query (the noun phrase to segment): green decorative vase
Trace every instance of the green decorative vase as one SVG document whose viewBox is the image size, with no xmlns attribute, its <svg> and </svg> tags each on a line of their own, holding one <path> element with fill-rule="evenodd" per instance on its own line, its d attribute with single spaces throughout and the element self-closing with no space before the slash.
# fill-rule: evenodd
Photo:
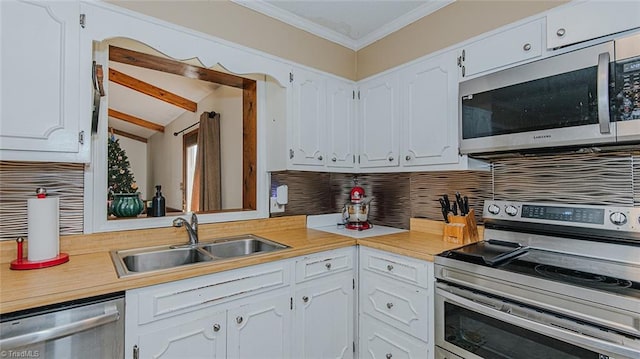
<svg viewBox="0 0 640 359">
<path fill-rule="evenodd" d="M 117 193 L 119 194 L 114 194 L 114 198 L 111 204 L 111 213 L 117 217 L 135 217 L 143 212 L 144 206 L 143 201 L 139 198 L 139 193 Z"/>
</svg>

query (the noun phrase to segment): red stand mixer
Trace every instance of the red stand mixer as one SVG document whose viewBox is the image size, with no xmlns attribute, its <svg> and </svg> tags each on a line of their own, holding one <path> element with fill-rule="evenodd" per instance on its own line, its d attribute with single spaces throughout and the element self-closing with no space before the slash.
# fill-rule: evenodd
<svg viewBox="0 0 640 359">
<path fill-rule="evenodd" d="M 365 198 L 365 192 L 363 188 L 357 185 L 357 179 L 353 179 L 355 184 L 350 193 L 350 202 L 345 205 L 342 212 L 343 219 L 345 222 L 345 228 L 355 230 L 364 230 L 372 228 L 373 226 L 368 220 L 369 204 L 372 198 Z"/>
</svg>

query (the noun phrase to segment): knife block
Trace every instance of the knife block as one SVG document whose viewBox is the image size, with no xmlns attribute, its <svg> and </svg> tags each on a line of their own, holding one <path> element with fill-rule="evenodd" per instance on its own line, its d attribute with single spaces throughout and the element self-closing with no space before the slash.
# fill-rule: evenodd
<svg viewBox="0 0 640 359">
<path fill-rule="evenodd" d="M 467 215 L 461 216 L 457 216 L 450 213 L 448 216 L 449 223 L 445 223 L 443 229 L 443 240 L 447 242 L 458 244 L 466 244 L 478 241 L 479 240 L 479 236 L 475 219 L 475 214 L 472 208 Z"/>
</svg>

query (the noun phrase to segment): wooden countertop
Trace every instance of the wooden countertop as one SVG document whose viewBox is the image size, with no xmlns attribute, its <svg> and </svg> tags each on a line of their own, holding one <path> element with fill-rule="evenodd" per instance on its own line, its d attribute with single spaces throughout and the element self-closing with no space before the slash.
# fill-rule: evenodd
<svg viewBox="0 0 640 359">
<path fill-rule="evenodd" d="M 357 240 L 352 238 L 326 232 L 305 228 L 305 215 L 287 219 L 270 219 L 240 222 L 230 224 L 202 225 L 200 232 L 201 238 L 215 238 L 214 232 L 218 237 L 250 233 L 290 246 L 290 248 L 266 254 L 182 267 L 151 274 L 140 274 L 119 278 L 117 274 L 109 253 L 112 249 L 123 249 L 176 243 L 176 238 L 187 237 L 184 233 L 171 229 L 118 232 L 72 238 L 61 242 L 61 252 L 69 252 L 70 262 L 58 266 L 35 270 L 16 271 L 9 268 L 7 249 L 11 243 L 2 245 L 4 263 L 0 266 L 0 314 L 66 301 L 121 291 L 259 264 L 358 244 L 433 262 L 433 255 L 461 245 L 444 242 L 438 233 L 438 221 L 411 220 L 412 231 Z M 136 232 L 135 238 L 155 235 L 154 239 L 132 242 L 132 232 Z"/>
</svg>

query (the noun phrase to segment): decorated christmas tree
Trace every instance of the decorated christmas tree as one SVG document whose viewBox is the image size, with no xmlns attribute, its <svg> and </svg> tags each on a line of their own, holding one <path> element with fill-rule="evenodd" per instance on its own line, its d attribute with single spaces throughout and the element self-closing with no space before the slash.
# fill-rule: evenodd
<svg viewBox="0 0 640 359">
<path fill-rule="evenodd" d="M 112 134 L 108 141 L 108 199 L 111 200 L 114 193 L 136 193 L 138 188 L 133 175 L 130 169 L 130 163 L 124 149 L 122 149 L 117 139 Z"/>
</svg>

